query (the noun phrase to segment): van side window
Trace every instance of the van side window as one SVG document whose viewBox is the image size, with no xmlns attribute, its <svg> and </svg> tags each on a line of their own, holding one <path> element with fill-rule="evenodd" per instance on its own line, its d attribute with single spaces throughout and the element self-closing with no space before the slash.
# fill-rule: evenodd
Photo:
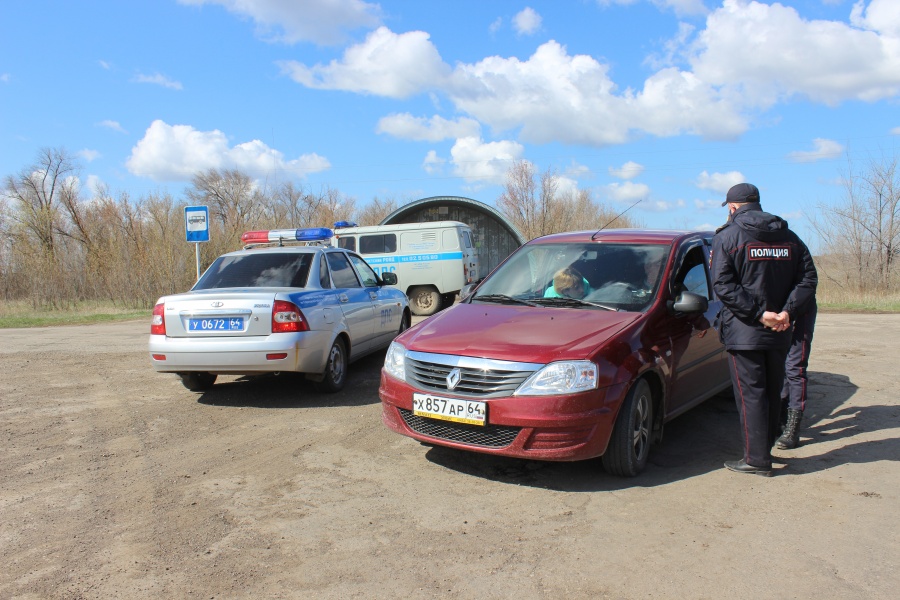
<svg viewBox="0 0 900 600">
<path fill-rule="evenodd" d="M 338 247 L 352 251 L 356 251 L 356 238 L 351 236 L 345 237 L 339 237 L 338 242 Z"/>
<path fill-rule="evenodd" d="M 458 231 L 455 229 L 451 229 L 442 231 L 442 241 L 444 250 L 455 250 L 460 248 L 460 241 Z"/>
<path fill-rule="evenodd" d="M 396 252 L 397 246 L 396 235 L 392 233 L 388 234 L 366 235 L 360 236 L 359 251 L 363 254 L 370 254 L 391 253 Z"/>
<path fill-rule="evenodd" d="M 464 243 L 466 248 L 472 248 L 472 243 L 470 233 L 469 231 L 462 231 L 463 235 Z"/>
<path fill-rule="evenodd" d="M 344 253 L 338 252 L 331 252 L 326 255 L 328 264 L 331 267 L 332 277 L 337 288 L 357 288 L 361 286 L 356 274 L 347 257 Z"/>
</svg>

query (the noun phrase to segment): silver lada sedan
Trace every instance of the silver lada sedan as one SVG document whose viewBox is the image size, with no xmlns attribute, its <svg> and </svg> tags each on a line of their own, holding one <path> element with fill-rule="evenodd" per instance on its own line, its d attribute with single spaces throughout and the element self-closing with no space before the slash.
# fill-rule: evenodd
<svg viewBox="0 0 900 600">
<path fill-rule="evenodd" d="M 149 346 L 150 357 L 155 371 L 179 374 L 185 387 L 195 392 L 211 388 L 219 374 L 249 375 L 276 372 L 297 372 L 306 374 L 320 392 L 336 392 L 344 386 L 349 362 L 387 347 L 396 335 L 409 327 L 411 317 L 405 293 L 390 286 L 397 283 L 396 275 L 388 272 L 379 277 L 361 257 L 347 250 L 325 246 L 332 232 L 324 228 L 248 232 L 243 235 L 244 249 L 218 257 L 189 292 L 161 297 L 153 310 Z"/>
</svg>

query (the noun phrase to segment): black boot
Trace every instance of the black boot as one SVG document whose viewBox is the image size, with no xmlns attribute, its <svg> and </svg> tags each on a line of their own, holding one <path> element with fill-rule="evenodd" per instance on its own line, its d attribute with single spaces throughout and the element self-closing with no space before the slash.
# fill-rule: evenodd
<svg viewBox="0 0 900 600">
<path fill-rule="evenodd" d="M 779 449 L 795 449 L 799 444 L 799 430 L 803 412 L 799 410 L 788 410 L 788 419 L 783 434 L 775 441 L 775 447 Z"/>
</svg>

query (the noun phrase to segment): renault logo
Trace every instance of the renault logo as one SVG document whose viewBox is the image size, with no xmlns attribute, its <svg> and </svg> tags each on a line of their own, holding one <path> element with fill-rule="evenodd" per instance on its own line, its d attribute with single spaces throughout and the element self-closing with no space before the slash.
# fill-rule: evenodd
<svg viewBox="0 0 900 600">
<path fill-rule="evenodd" d="M 215 308 L 221 307 L 225 304 L 224 303 L 220 301 L 216 301 L 211 303 L 211 306 Z"/>
<path fill-rule="evenodd" d="M 446 377 L 447 389 L 452 391 L 458 385 L 461 379 L 461 370 L 458 368 L 453 368 Z"/>
</svg>

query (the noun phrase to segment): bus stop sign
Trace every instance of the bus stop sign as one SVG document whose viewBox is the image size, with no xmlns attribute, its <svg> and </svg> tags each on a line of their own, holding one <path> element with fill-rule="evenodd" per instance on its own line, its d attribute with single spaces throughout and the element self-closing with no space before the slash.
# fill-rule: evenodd
<svg viewBox="0 0 900 600">
<path fill-rule="evenodd" d="M 208 207 L 204 206 L 186 206 L 184 210 L 185 220 L 186 242 L 209 242 L 209 214 Z"/>
</svg>

